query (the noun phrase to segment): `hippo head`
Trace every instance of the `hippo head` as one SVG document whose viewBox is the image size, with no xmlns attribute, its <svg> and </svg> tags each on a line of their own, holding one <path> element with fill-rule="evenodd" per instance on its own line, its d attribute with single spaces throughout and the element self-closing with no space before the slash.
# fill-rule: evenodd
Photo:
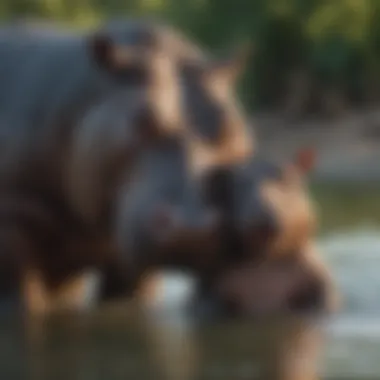
<svg viewBox="0 0 380 380">
<path fill-rule="evenodd" d="M 86 68 L 93 93 L 85 97 L 87 103 L 77 105 L 82 108 L 78 125 L 74 128 L 69 149 L 69 156 L 66 163 L 67 171 L 67 186 L 75 209 L 79 210 L 83 218 L 92 223 L 102 217 L 103 209 L 113 196 L 121 178 L 133 167 L 135 159 L 141 151 L 149 150 L 162 139 L 184 133 L 181 117 L 181 103 L 180 84 L 176 63 L 161 43 L 158 32 L 148 24 L 127 22 L 120 27 L 107 26 L 97 32 L 89 34 L 85 39 L 86 55 L 88 63 Z"/>
<path fill-rule="evenodd" d="M 314 248 L 316 217 L 312 203 L 304 182 L 304 176 L 313 167 L 315 156 L 313 150 L 305 149 L 300 151 L 290 163 L 277 165 L 265 160 L 255 158 L 244 166 L 235 167 L 225 174 L 222 183 L 226 183 L 227 194 L 223 198 L 230 203 L 226 204 L 224 217 L 228 220 L 223 247 L 226 254 L 225 262 L 219 274 L 208 283 L 204 298 L 200 297 L 201 309 L 209 308 L 213 314 L 249 317 L 274 315 L 287 313 L 296 314 L 328 312 L 336 307 L 336 291 L 329 272 L 318 253 Z"/>
<path fill-rule="evenodd" d="M 98 208 L 113 192 L 122 172 L 129 171 L 135 157 L 145 148 L 150 149 L 160 140 L 180 135 L 186 139 L 189 170 L 201 180 L 205 173 L 246 158 L 253 149 L 253 142 L 249 135 L 248 125 L 233 96 L 233 85 L 245 62 L 241 54 L 233 59 L 216 60 L 208 59 L 176 31 L 148 22 L 127 22 L 109 26 L 87 37 L 86 43 L 89 62 L 97 79 L 95 83 L 102 89 L 99 96 L 94 92 L 95 101 L 84 114 L 80 127 L 75 130 L 69 159 L 67 160 L 69 189 L 76 207 L 87 220 L 99 218 L 100 212 Z"/>
<path fill-rule="evenodd" d="M 305 182 L 305 175 L 313 168 L 315 157 L 314 152 L 308 149 L 303 149 L 297 153 L 296 158 L 285 164 L 275 164 L 269 161 L 255 158 L 247 165 L 238 169 L 234 174 L 233 210 L 231 215 L 235 226 L 235 231 L 242 243 L 243 248 L 249 257 L 253 253 L 266 257 L 270 256 L 277 257 L 296 251 L 312 238 L 316 225 L 316 217 L 313 202 L 307 190 Z"/>
<path fill-rule="evenodd" d="M 136 137 L 148 138 L 163 133 L 171 133 L 182 125 L 180 118 L 181 114 L 181 96 L 176 62 L 172 58 L 161 42 L 159 34 L 152 26 L 141 24 L 131 24 L 128 30 L 119 30 L 112 28 L 107 28 L 89 36 L 87 42 L 90 59 L 100 71 L 108 75 L 108 78 L 113 85 L 113 93 L 108 101 L 113 106 L 117 105 L 121 108 L 127 108 L 130 115 L 129 123 L 135 126 Z"/>
</svg>

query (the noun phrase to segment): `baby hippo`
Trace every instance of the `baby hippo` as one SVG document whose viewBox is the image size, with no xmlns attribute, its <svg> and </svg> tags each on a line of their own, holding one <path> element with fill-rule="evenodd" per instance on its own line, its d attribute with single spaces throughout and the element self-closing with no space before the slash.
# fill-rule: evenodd
<svg viewBox="0 0 380 380">
<path fill-rule="evenodd" d="M 291 163 L 278 165 L 256 158 L 248 165 L 236 169 L 231 178 L 233 184 L 231 218 L 234 229 L 231 233 L 239 244 L 236 248 L 242 252 L 231 252 L 231 257 L 237 256 L 236 261 L 230 260 L 229 268 L 220 275 L 217 287 L 218 298 L 225 305 L 228 312 L 240 316 L 257 316 L 292 313 L 298 314 L 323 313 L 331 311 L 336 307 L 336 293 L 332 279 L 315 246 L 316 214 L 305 183 L 305 176 L 312 169 L 315 159 L 314 151 L 304 150 L 299 152 L 296 158 Z"/>
</svg>

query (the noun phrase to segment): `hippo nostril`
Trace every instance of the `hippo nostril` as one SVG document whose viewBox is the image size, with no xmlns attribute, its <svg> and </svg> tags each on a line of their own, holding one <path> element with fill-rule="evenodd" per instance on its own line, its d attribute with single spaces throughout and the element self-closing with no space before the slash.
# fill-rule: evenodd
<svg viewBox="0 0 380 380">
<path fill-rule="evenodd" d="M 289 306 L 291 311 L 296 312 L 304 313 L 315 312 L 322 312 L 326 309 L 327 295 L 325 287 L 320 284 L 314 283 L 316 284 L 311 284 L 305 288 L 304 288 L 297 294 L 293 296 L 289 299 Z"/>
</svg>

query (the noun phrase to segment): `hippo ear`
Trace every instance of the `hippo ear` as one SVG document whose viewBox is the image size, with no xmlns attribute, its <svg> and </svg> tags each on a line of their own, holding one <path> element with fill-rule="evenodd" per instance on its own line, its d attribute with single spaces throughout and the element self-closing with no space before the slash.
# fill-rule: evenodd
<svg viewBox="0 0 380 380">
<path fill-rule="evenodd" d="M 312 170 L 314 169 L 316 162 L 316 153 L 315 149 L 311 148 L 305 148 L 298 151 L 294 160 L 294 163 L 297 169 L 303 174 L 307 174 Z"/>
<path fill-rule="evenodd" d="M 233 54 L 226 58 L 218 60 L 212 63 L 206 72 L 208 78 L 215 81 L 221 85 L 224 86 L 230 87 L 234 85 L 244 70 L 251 55 L 253 51 L 253 48 L 251 44 L 244 44 L 238 49 Z"/>
<path fill-rule="evenodd" d="M 108 35 L 100 33 L 92 35 L 89 39 L 88 44 L 89 53 L 92 60 L 100 67 L 107 70 L 115 70 L 125 68 L 131 65 L 135 60 L 135 55 L 126 47 L 121 47 L 116 45 Z"/>
</svg>

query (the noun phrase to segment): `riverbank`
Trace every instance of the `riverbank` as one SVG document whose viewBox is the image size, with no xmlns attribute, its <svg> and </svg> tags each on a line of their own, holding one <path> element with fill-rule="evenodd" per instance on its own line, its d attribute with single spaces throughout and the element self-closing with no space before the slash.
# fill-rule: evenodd
<svg viewBox="0 0 380 380">
<path fill-rule="evenodd" d="M 314 147 L 318 154 L 317 166 L 312 179 L 324 181 L 359 182 L 367 182 L 380 181 L 380 108 L 368 111 L 347 114 L 338 120 L 327 120 L 307 119 L 300 121 L 290 121 L 283 117 L 270 115 L 255 115 L 253 122 L 257 137 L 259 151 L 276 158 L 282 158 L 287 157 L 301 147 Z"/>
<path fill-rule="evenodd" d="M 321 234 L 333 230 L 340 230 L 349 229 L 353 227 L 380 227 L 380 181 L 376 181 L 364 182 L 355 180 L 339 181 L 320 180 L 316 179 L 311 181 L 310 190 L 313 197 L 320 220 L 320 228 Z"/>
</svg>

